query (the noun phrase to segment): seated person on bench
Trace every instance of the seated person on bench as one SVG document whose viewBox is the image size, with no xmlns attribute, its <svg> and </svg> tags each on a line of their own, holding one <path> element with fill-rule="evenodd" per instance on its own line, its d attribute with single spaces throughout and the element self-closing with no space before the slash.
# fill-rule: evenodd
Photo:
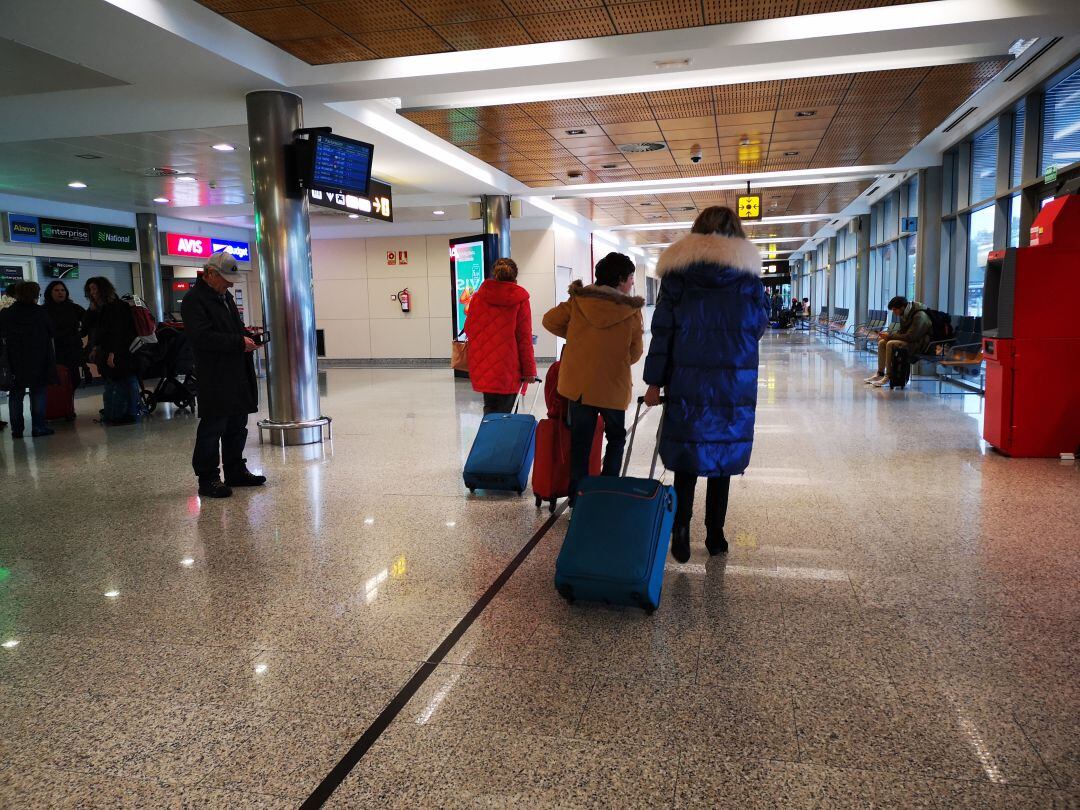
<svg viewBox="0 0 1080 810">
<path fill-rule="evenodd" d="M 908 348 L 911 357 L 925 352 L 930 340 L 932 329 L 932 324 L 923 304 L 916 302 L 909 302 L 904 296 L 896 296 L 889 301 L 888 307 L 897 323 L 893 330 L 884 333 L 879 337 L 878 352 L 878 371 L 876 375 L 866 378 L 865 382 L 880 388 L 889 382 L 895 350 L 899 347 L 903 346 Z"/>
</svg>

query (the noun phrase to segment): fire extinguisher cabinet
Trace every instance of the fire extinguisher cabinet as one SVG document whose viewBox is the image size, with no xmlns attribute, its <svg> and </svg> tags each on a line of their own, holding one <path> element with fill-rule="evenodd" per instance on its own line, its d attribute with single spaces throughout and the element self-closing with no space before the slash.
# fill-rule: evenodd
<svg viewBox="0 0 1080 810">
<path fill-rule="evenodd" d="M 1077 323 L 1077 310 L 1080 305 L 1080 195 L 1067 195 L 1053 200 L 1042 209 L 1031 229 L 1031 246 L 992 252 L 988 259 L 984 292 L 983 345 L 986 368 L 984 439 L 1000 452 L 1013 457 L 1056 457 L 1064 453 L 1076 453 L 1080 446 L 1080 327 Z"/>
</svg>

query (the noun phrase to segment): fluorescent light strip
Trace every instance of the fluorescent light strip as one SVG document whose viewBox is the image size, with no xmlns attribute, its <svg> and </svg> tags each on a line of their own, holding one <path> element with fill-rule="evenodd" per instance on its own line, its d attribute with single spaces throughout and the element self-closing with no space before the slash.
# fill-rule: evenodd
<svg viewBox="0 0 1080 810">
<path fill-rule="evenodd" d="M 810 214 L 806 215 L 785 215 L 770 217 L 764 217 L 759 220 L 743 223 L 750 226 L 758 225 L 781 224 L 828 221 L 838 216 L 838 214 Z M 688 229 L 692 227 L 693 221 L 680 221 L 667 223 L 652 223 L 612 226 L 604 230 L 610 231 L 656 231 L 665 230 Z"/>
<path fill-rule="evenodd" d="M 696 192 L 696 191 L 744 189 L 749 182 L 753 188 L 832 183 L 875 178 L 896 171 L 892 165 L 829 167 L 806 170 L 793 170 L 708 176 L 689 180 L 685 178 L 669 178 L 654 180 L 569 185 L 559 188 L 555 193 L 548 187 L 533 189 L 526 192 L 520 192 L 515 196 L 552 196 L 556 199 L 577 197 L 626 196 Z"/>
</svg>

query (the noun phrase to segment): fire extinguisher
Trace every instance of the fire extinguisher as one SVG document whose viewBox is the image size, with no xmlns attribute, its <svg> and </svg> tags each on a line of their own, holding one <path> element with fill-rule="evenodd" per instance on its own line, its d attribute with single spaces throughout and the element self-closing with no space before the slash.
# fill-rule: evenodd
<svg viewBox="0 0 1080 810">
<path fill-rule="evenodd" d="M 401 309 L 403 313 L 410 313 L 410 294 L 407 288 L 406 288 L 398 292 L 397 296 Z"/>
</svg>

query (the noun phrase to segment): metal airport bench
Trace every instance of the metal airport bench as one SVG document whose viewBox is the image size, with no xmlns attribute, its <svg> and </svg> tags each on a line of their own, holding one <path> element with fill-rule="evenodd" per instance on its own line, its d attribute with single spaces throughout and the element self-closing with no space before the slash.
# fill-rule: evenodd
<svg viewBox="0 0 1080 810">
<path fill-rule="evenodd" d="M 912 377 L 912 382 L 938 382 L 938 395 L 950 395 L 973 393 L 982 395 L 984 391 L 982 336 L 982 318 L 975 316 L 952 316 L 954 335 L 952 339 L 931 342 L 926 352 L 912 358 L 913 369 L 918 363 L 930 364 L 933 369 L 932 375 L 924 377 Z M 944 391 L 942 386 L 946 383 L 960 387 L 963 391 Z"/>
</svg>

